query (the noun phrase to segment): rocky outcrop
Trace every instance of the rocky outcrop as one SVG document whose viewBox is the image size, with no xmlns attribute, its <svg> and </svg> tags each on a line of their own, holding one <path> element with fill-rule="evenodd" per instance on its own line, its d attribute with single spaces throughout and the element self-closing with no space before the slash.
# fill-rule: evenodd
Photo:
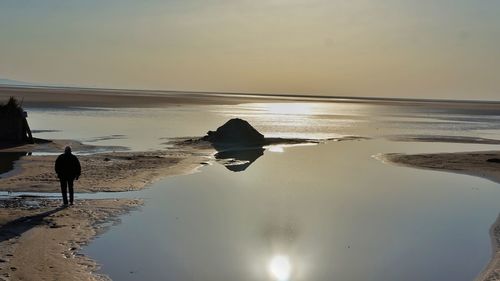
<svg viewBox="0 0 500 281">
<path fill-rule="evenodd" d="M 265 137 L 260 133 L 246 121 L 238 118 L 233 118 L 235 119 L 231 119 L 221 126 L 215 131 L 209 131 L 202 139 L 211 143 L 230 144 L 257 145 L 261 145 L 265 143 Z"/>
</svg>

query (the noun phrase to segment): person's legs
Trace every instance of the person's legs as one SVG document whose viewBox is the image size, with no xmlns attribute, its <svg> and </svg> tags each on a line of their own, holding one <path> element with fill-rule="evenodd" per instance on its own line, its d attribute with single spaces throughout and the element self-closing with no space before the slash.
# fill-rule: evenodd
<svg viewBox="0 0 500 281">
<path fill-rule="evenodd" d="M 69 195 L 69 201 L 72 206 L 74 200 L 72 199 L 74 199 L 73 186 L 73 179 L 69 179 L 68 181 Z"/>
<path fill-rule="evenodd" d="M 66 205 L 68 204 L 67 193 L 67 180 L 63 178 L 60 179 L 61 191 L 63 200 L 63 204 Z"/>
</svg>

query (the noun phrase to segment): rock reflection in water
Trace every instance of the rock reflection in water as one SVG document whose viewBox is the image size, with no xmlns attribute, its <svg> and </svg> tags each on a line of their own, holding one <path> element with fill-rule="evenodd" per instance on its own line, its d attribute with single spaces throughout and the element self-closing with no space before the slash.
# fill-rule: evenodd
<svg viewBox="0 0 500 281">
<path fill-rule="evenodd" d="M 218 151 L 215 155 L 216 160 L 223 165 L 229 170 L 235 172 L 239 172 L 243 171 L 249 167 L 254 161 L 264 154 L 264 147 L 237 148 L 225 149 L 224 147 L 214 146 L 217 151 Z"/>
<path fill-rule="evenodd" d="M 22 157 L 24 156 L 31 155 L 31 152 L 4 152 L 0 153 L 0 178 L 2 178 L 2 175 L 10 171 L 14 168 L 14 163 Z"/>
</svg>

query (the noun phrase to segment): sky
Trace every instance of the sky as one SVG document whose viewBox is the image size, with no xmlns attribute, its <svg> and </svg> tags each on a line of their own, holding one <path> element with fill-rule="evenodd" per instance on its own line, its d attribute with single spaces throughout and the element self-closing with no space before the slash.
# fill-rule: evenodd
<svg viewBox="0 0 500 281">
<path fill-rule="evenodd" d="M 81 0 L 0 0 L 0 78 L 56 84 L 118 88 L 315 95 L 500 100 L 500 1 L 496 0 L 216 0 Z"/>
</svg>

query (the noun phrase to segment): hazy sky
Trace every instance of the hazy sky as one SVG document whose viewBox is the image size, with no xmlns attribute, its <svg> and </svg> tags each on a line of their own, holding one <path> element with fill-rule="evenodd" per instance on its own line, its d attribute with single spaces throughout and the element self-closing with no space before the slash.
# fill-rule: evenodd
<svg viewBox="0 0 500 281">
<path fill-rule="evenodd" d="M 20 80 L 104 87 L 216 91 L 364 96 L 386 96 L 436 98 L 500 99 L 500 1 L 496 0 L 215 0 L 165 0 L 161 1 L 113 0 L 44 0 L 0 0 L 0 77 Z"/>
</svg>

